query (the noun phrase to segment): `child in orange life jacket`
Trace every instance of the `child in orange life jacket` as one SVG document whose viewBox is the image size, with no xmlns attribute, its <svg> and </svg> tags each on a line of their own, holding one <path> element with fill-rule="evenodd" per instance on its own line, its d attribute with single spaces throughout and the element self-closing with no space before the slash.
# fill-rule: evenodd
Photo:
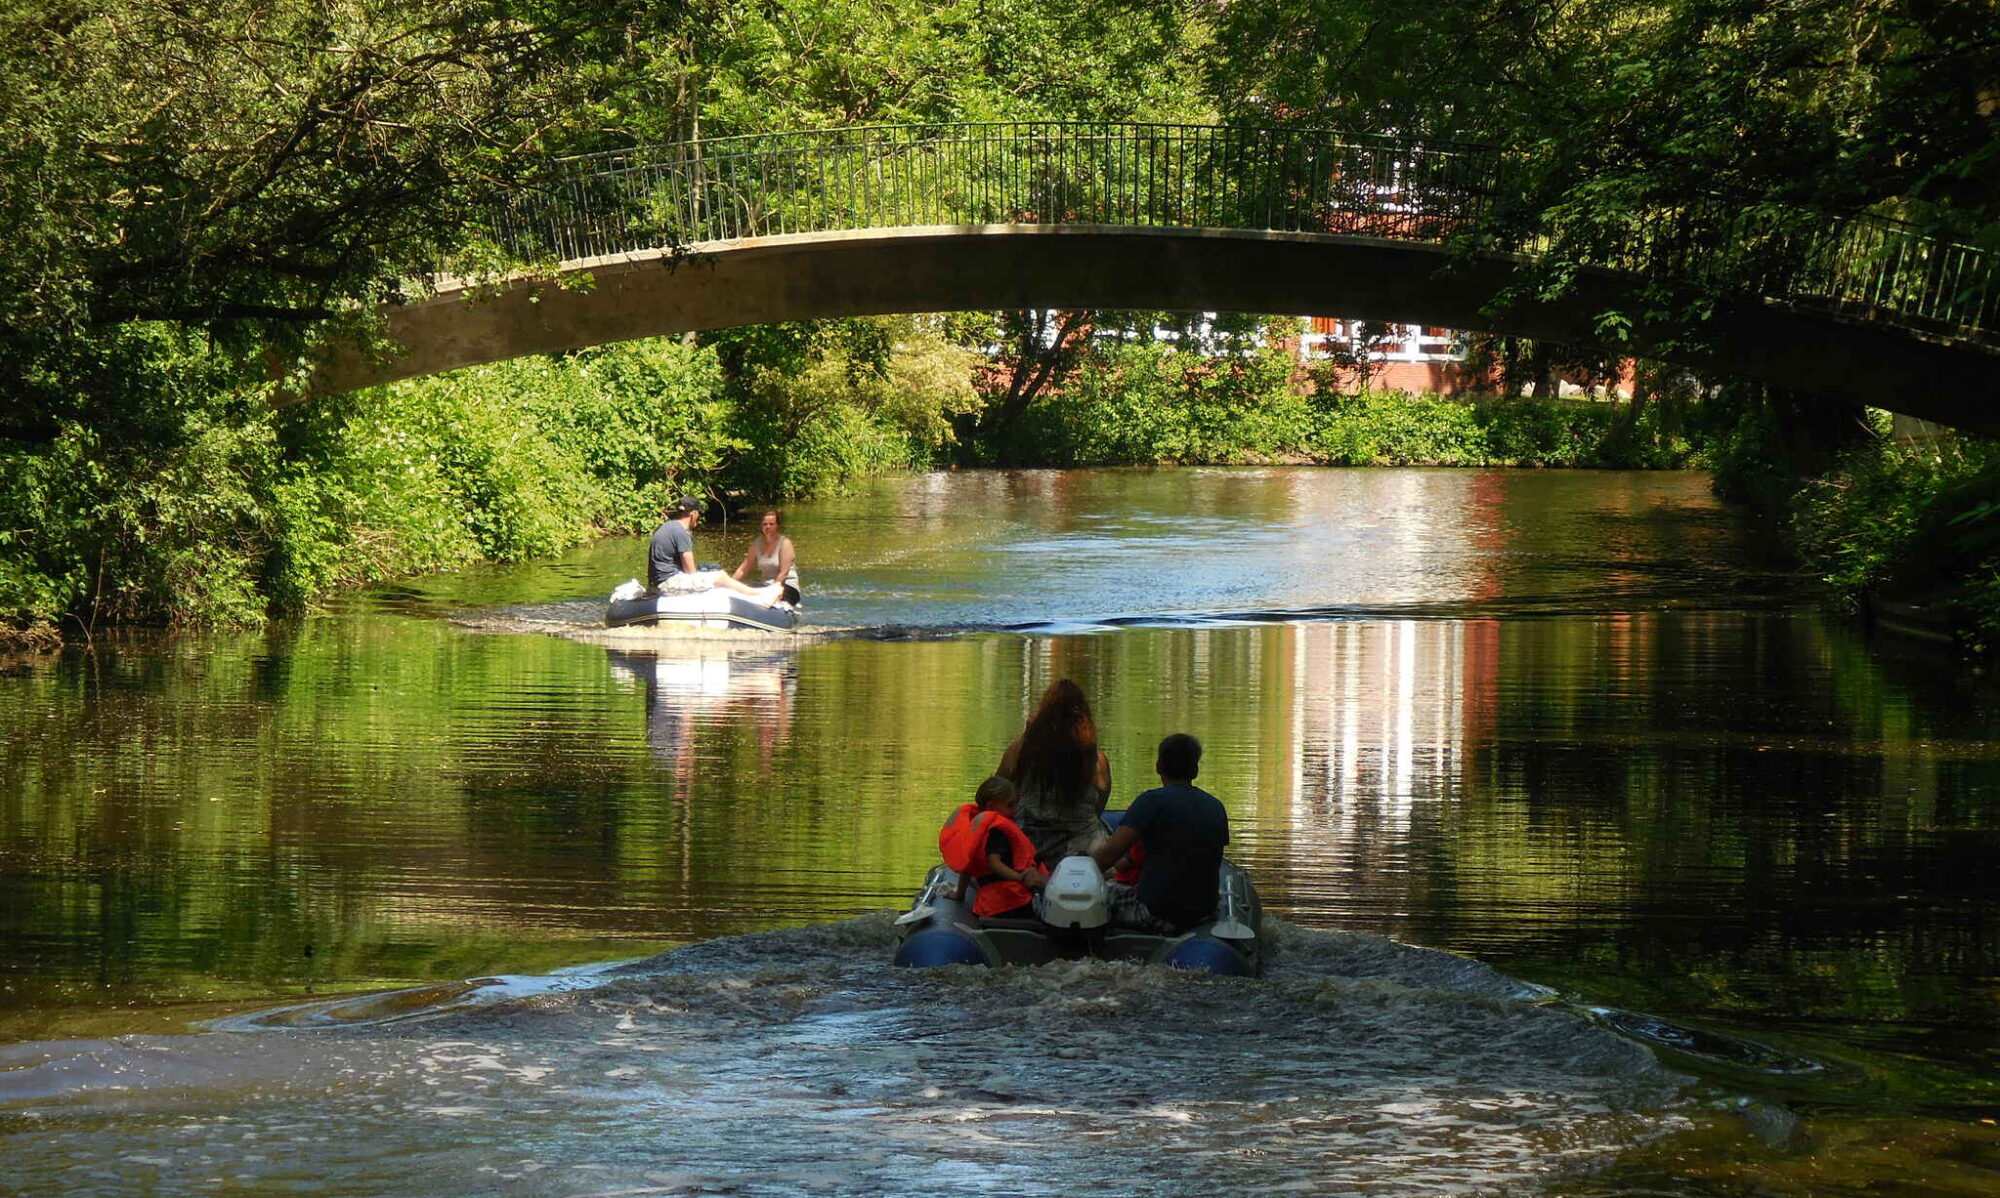
<svg viewBox="0 0 2000 1198">
<path fill-rule="evenodd" d="M 983 918 L 1023 918 L 1035 916 L 1031 893 L 1046 884 L 1048 874 L 1035 863 L 1033 845 L 1013 820 L 1019 800 L 1012 781 L 998 775 L 987 778 L 977 790 L 974 803 L 961 806 L 940 832 L 940 850 L 947 864 L 959 872 L 958 884 L 950 897 L 962 899 L 969 876 L 979 882 L 972 913 Z"/>
</svg>

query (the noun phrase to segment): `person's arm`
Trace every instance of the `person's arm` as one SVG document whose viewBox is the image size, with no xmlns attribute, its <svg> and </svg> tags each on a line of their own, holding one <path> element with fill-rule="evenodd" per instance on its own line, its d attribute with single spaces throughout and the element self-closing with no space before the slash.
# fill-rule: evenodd
<svg viewBox="0 0 2000 1198">
<path fill-rule="evenodd" d="M 1100 868 L 1108 873 L 1115 865 L 1140 839 L 1139 830 L 1122 824 L 1112 835 L 1093 850 L 1091 856 Z"/>
<path fill-rule="evenodd" d="M 1041 889 L 1048 876 L 1039 867 L 1031 864 L 1025 871 L 1015 871 L 999 853 L 988 852 L 987 857 L 989 872 L 1007 881 L 1021 882 L 1031 890 Z"/>
<path fill-rule="evenodd" d="M 1112 787 L 1110 766 L 1106 755 L 1099 751 L 1093 783 L 1098 793 L 1097 810 L 1100 815 L 1105 809 Z"/>
<path fill-rule="evenodd" d="M 694 575 L 697 571 L 694 556 L 691 550 L 682 550 L 678 556 L 681 570 L 686 573 Z"/>
<path fill-rule="evenodd" d="M 775 581 L 782 583 L 789 578 L 794 564 L 795 552 L 791 539 L 787 536 L 780 539 L 778 568 Z"/>
</svg>

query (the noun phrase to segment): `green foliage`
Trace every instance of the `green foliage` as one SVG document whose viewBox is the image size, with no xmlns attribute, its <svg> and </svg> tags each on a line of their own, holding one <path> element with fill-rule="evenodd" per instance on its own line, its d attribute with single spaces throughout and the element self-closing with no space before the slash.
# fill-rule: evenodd
<svg viewBox="0 0 2000 1198">
<path fill-rule="evenodd" d="M 1539 246 L 1537 277 L 1521 294 L 1561 295 L 1581 277 L 1579 263 L 1637 260 L 1694 281 L 1694 286 L 1660 286 L 1628 309 L 1598 313 L 1599 339 L 1617 346 L 1641 327 L 1679 351 L 1698 346 L 1718 296 L 1788 274 L 1799 242 L 1745 230 L 1826 224 L 1825 214 L 1872 213 L 1908 220 L 1951 236 L 2000 247 L 2000 122 L 1994 119 L 1995 80 L 2000 80 L 2000 29 L 1991 0 L 1802 0 L 1717 3 L 1706 0 L 1581 0 L 1563 5 L 1495 4 L 1488 0 L 1256 0 L 1222 7 L 1209 64 L 1209 86 L 1235 119 L 1455 138 L 1503 149 L 1494 220 L 1477 239 Z"/>
<path fill-rule="evenodd" d="M 709 487 L 727 454 L 741 447 L 725 431 L 727 408 L 718 397 L 719 372 L 712 352 L 658 341 L 614 346 L 567 357 L 524 359 L 442 375 L 301 406 L 286 413 L 287 459 L 273 493 L 283 535 L 270 574 L 275 599 L 293 608 L 342 585 L 490 559 L 515 560 L 552 553 L 606 532 L 632 532 L 651 527 L 673 494 Z"/>
<path fill-rule="evenodd" d="M 180 327 L 136 322 L 64 349 L 59 366 L 28 379 L 28 397 L 69 386 L 91 387 L 94 401 L 123 412 L 124 419 L 109 426 L 62 421 L 41 444 L 0 449 L 0 636 L 44 630 L 67 616 L 84 630 L 110 621 L 251 621 L 260 615 L 255 582 L 269 535 L 254 481 L 267 472 L 276 452 L 262 393 L 239 385 L 234 363 Z"/>
<path fill-rule="evenodd" d="M 1235 98 L 1239 115 L 1454 137 L 1514 148 L 1524 194 L 1567 215 L 1579 237 L 1616 234 L 1648 214 L 1716 201 L 1736 210 L 1767 204 L 1798 204 L 1835 211 L 1881 206 L 1974 229 L 2000 221 L 2000 133 L 1978 97 L 1990 94 L 2000 51 L 1991 5 L 1975 0 L 1916 6 L 1884 0 L 1717 4 L 1696 0 L 1591 0 L 1558 7 L 1443 0 L 1415 10 L 1391 0 L 1263 0 L 1227 8 L 1209 65 L 1213 94 Z"/>
<path fill-rule="evenodd" d="M 256 624 L 269 610 L 300 611 L 338 588 L 483 560 L 517 560 L 554 553 L 601 534 L 649 530 L 674 495 L 747 490 L 773 499 L 830 490 L 859 475 L 931 465 L 951 444 L 950 417 L 972 407 L 972 351 L 949 344 L 934 323 L 906 320 L 863 322 L 832 332 L 804 326 L 764 330 L 766 351 L 799 372 L 754 366 L 744 395 L 733 395 L 716 349 L 663 340 L 614 345 L 578 354 L 498 363 L 277 410 L 232 383 L 234 364 L 170 325 L 132 325 L 97 345 L 107 351 L 88 376 L 113 389 L 122 372 L 131 414 L 123 439 L 77 423 L 35 450 L 0 450 L 0 629 L 7 640 L 45 639 L 53 626 L 117 621 L 202 624 Z"/>
<path fill-rule="evenodd" d="M 1366 392 L 1352 396 L 1324 394 L 1316 405 L 1312 442 L 1318 458 L 1331 465 L 1485 465 L 1491 453 L 1473 405 L 1432 399 L 1415 400 L 1397 393 Z"/>
<path fill-rule="evenodd" d="M 477 545 L 461 514 L 443 500 L 450 487 L 434 447 L 409 428 L 385 422 L 379 415 L 389 396 L 378 390 L 357 393 L 286 413 L 283 422 L 289 452 L 272 488 L 273 513 L 281 533 L 269 566 L 273 601 L 283 609 L 306 608 L 319 596 L 344 586 L 410 572 L 449 569 L 473 559 Z"/>
<path fill-rule="evenodd" d="M 603 79 L 583 63 L 620 45 L 604 22 L 618 7 L 573 5 L 566 0 L 406 0 L 395 5 L 214 0 L 198 5 L 112 0 L 88 7 L 20 3 L 0 9 L 0 185 L 11 201 L 0 209 L 0 326 L 0 378 L 30 373 L 68 342 L 100 336 L 112 325 L 141 319 L 179 321 L 243 353 L 260 369 L 266 348 L 301 349 L 322 320 L 356 316 L 455 252 L 495 199 L 526 183 L 551 142 L 582 115 L 577 102 Z M 121 418 L 73 387 L 38 392 L 0 413 L 0 427 L 47 438 L 62 420 Z"/>
<path fill-rule="evenodd" d="M 536 426 L 567 459 L 581 465 L 583 480 L 596 491 L 592 502 L 597 526 L 607 533 L 650 529 L 678 489 L 712 487 L 722 478 L 727 461 L 747 447 L 727 432 L 730 409 L 721 394 L 722 376 L 714 353 L 667 340 L 647 340 L 591 351 L 567 360 L 533 360 L 516 364 L 524 371 L 540 371 L 545 378 L 508 378 L 502 384 L 520 395 Z"/>
<path fill-rule="evenodd" d="M 728 390 L 735 403 L 732 428 L 743 451 L 733 462 L 732 478 L 752 494 L 777 498 L 803 497 L 837 488 L 849 477 L 933 465 L 953 443 L 952 417 L 973 411 L 979 402 L 970 382 L 977 354 L 946 339 L 943 322 L 910 318 L 772 325 L 732 330 L 714 338 L 729 377 Z"/>
<path fill-rule="evenodd" d="M 1791 526 L 1801 555 L 1837 595 L 1851 604 L 1870 594 L 1937 606 L 1983 644 L 2000 643 L 2000 441 L 1962 436 L 1905 445 L 1882 435 L 1845 453 L 1835 471 L 1809 481 L 1791 500 Z"/>
<path fill-rule="evenodd" d="M 270 562 L 303 561 L 298 578 L 352 573 L 299 544 L 302 528 L 323 539 L 332 520 L 286 467 L 263 381 L 268 370 L 332 327 L 359 328 L 371 308 L 467 245 L 493 201 L 522 186 L 589 109 L 578 103 L 611 77 L 601 66 L 620 51 L 619 6 L 552 0 L 417 0 L 391 5 L 220 0 L 193 6 L 117 0 L 102 5 L 0 5 L 0 236 L 10 248 L 0 267 L 0 638 L 45 637 L 54 623 L 85 630 L 105 621 L 254 623 L 267 607 Z M 494 538 L 550 541 L 517 511 L 487 530 Z"/>
<path fill-rule="evenodd" d="M 1244 462 L 1295 457 L 1303 450 L 1309 423 L 1307 400 L 1290 382 L 1295 366 L 1290 352 L 1273 347 L 1256 321 L 1221 321 L 1216 331 L 1164 325 L 1153 314 L 1130 314 L 1122 321 L 1100 320 L 1098 341 L 1083 354 L 1074 375 L 1057 390 L 1041 397 L 989 452 L 1004 461 L 1041 465 Z M 1156 339 L 1155 328 L 1171 334 L 1168 340 Z"/>
<path fill-rule="evenodd" d="M 1704 464 L 1709 431 L 1700 406 L 1655 398 L 1634 402 L 1485 397 L 1461 398 L 1367 390 L 1347 395 L 1338 369 L 1318 368 L 1303 376 L 1289 352 L 1275 347 L 1291 322 L 1222 321 L 1199 337 L 1156 313 L 1103 319 L 1072 377 L 1033 404 L 1018 424 L 993 444 L 976 446 L 982 456 L 1010 463 L 1045 465 L 1223 463 L 1282 460 L 1338 465 L 1520 466 L 1675 468 Z"/>
<path fill-rule="evenodd" d="M 1662 408 L 1600 401 L 1476 397 L 1412 396 L 1399 393 L 1365 392 L 1354 395 L 1323 393 L 1316 404 L 1311 447 L 1314 460 L 1337 465 L 1392 465 L 1676 468 L 1701 464 L 1701 437 L 1664 429 Z"/>
<path fill-rule="evenodd" d="M 696 129 L 711 136 L 871 123 L 1070 118 L 1098 119 L 1206 120 L 1214 114 L 1202 91 L 1195 57 L 1206 34 L 1203 23 L 1170 6 L 1094 2 L 1061 4 L 1040 0 L 949 0 L 941 4 L 898 0 L 701 0 L 684 13 L 653 20 L 639 43 L 647 67 L 617 99 L 618 119 L 645 140 L 672 139 Z"/>
</svg>

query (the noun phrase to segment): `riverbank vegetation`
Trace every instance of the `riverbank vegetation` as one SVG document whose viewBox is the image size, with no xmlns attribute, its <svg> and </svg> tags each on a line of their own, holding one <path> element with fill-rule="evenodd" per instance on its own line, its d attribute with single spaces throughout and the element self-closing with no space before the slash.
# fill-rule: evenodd
<svg viewBox="0 0 2000 1198">
<path fill-rule="evenodd" d="M 1899 442 L 1880 429 L 1866 441 L 1848 450 L 1835 467 L 1800 488 L 1790 503 L 1790 523 L 1801 555 L 1840 600 L 1854 609 L 1887 604 L 1906 620 L 1912 613 L 1943 630 L 1953 630 L 1967 647 L 1981 652 L 2000 645 L 2000 445 L 1989 439 L 1951 436 Z"/>
<path fill-rule="evenodd" d="M 1270 462 L 1347 466 L 1494 466 L 1672 468 L 1704 465 L 1714 410 L 1673 389 L 1643 390 L 1632 400 L 1509 394 L 1498 387 L 1467 395 L 1410 394 L 1358 385 L 1349 360 L 1300 361 L 1295 350 L 1298 321 L 1191 321 L 1166 314 L 1124 314 L 1077 354 L 1055 389 L 1029 406 L 1014 425 L 964 444 L 968 460 L 1015 465 L 1232 464 Z"/>
<path fill-rule="evenodd" d="M 1926 7 L 1583 2 L 1555 13 L 1455 0 L 1409 9 L 1386 0 L 1285 0 L 1212 8 L 1122 3 L 709 0 L 666 6 L 423 0 L 392 6 L 229 0 L 193 8 L 120 0 L 86 9 L 28 5 L 0 17 L 0 237 L 0 631 L 11 640 L 79 635 L 107 622 L 250 622 L 368 577 L 546 552 L 585 536 L 646 526 L 665 489 L 809 495 L 859 473 L 931 464 L 1285 460 L 1342 463 L 1717 465 L 1796 514 L 1801 544 L 1838 580 L 1918 576 L 1887 560 L 1949 542 L 1979 523 L 1991 472 L 1936 473 L 1869 444 L 1858 411 L 1682 379 L 1631 404 L 1391 399 L 1305 383 L 1247 323 L 1221 356 L 1156 337 L 1157 316 L 1095 316 L 1050 335 L 1049 314 L 1013 313 L 749 330 L 495 367 L 277 411 L 272 370 L 296 369 L 325 337 L 369 334 L 369 313 L 443 267 L 510 266 L 487 223 L 561 155 L 685 137 L 868 123 L 1048 118 L 1321 125 L 1525 146 L 1493 232 L 1542 227 L 1552 235 L 1544 288 L 1658 211 L 1865 211 L 2000 246 L 2000 34 L 1975 0 Z M 1663 296 L 1649 318 L 1688 316 L 1765 267 L 1756 241 L 1705 246 L 1704 293 Z M 1901 541 L 1828 532 L 1894 491 L 1923 530 Z M 1601 353 L 1615 356 L 1630 314 L 1605 313 Z"/>
<path fill-rule="evenodd" d="M 1791 212 L 1861 213 L 1908 222 L 1921 231 L 2000 251 L 2000 26 L 1983 0 L 1923 4 L 1837 0 L 1726 4 L 1589 0 L 1557 7 L 1443 0 L 1412 9 L 1393 0 L 1270 0 L 1227 7 L 1209 64 L 1214 93 L 1235 118 L 1383 129 L 1528 149 L 1513 165 L 1518 193 L 1501 218 L 1540 228 L 1550 238 L 1542 274 L 1554 289 L 1579 265 L 1616 246 L 1660 212 L 1675 212 L 1714 229 Z M 1860 406 L 1738 385 L 1722 397 L 1737 419 L 1711 449 L 1724 492 L 1755 502 L 1790 531 L 1803 560 L 1848 601 L 1884 590 L 1934 601 L 1989 645 L 2000 632 L 2000 602 L 1993 601 L 1986 513 L 2000 500 L 1990 441 L 1959 436 L 1938 447 L 1895 445 Z M 1697 245 L 1705 287 L 1658 297 L 1657 314 L 1697 317 L 1731 288 L 1752 285 L 1774 262 L 1766 239 L 1709 235 Z M 1609 342 L 1620 335 L 1616 318 L 1601 326 Z M 1899 396 L 1882 394 L 1879 406 L 1894 411 Z"/>
<path fill-rule="evenodd" d="M 1252 325 L 1234 349 L 1134 340 L 1096 342 L 1078 355 L 1070 372 L 994 440 L 979 436 L 982 416 L 1004 387 L 975 388 L 985 357 L 952 339 L 948 320 L 889 319 L 739 330 L 701 342 L 662 339 L 510 361 L 274 410 L 256 389 L 231 388 L 226 361 L 185 345 L 179 373 L 191 418 L 163 442 L 111 441 L 72 425 L 35 452 L 6 454 L 0 509 L 17 533 L 0 556 L 0 595 L 16 628 L 82 634 L 115 622 L 240 624 L 303 608 L 345 586 L 483 561 L 545 556 L 601 535 L 647 531 L 680 492 L 796 499 L 883 471 L 985 464 L 1051 466 L 1281 462 L 1359 465 L 1685 466 L 1701 463 L 1699 428 L 1662 428 L 1666 405 L 1517 397 L 1453 398 L 1315 389 L 1289 349 L 1251 341 Z"/>
</svg>

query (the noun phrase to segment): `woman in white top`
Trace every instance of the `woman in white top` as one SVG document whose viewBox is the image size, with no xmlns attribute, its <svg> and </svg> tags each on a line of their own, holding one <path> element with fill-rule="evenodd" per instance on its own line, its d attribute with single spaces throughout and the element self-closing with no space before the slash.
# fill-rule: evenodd
<svg viewBox="0 0 2000 1198">
<path fill-rule="evenodd" d="M 782 534 L 780 512 L 768 509 L 762 516 L 759 536 L 752 541 L 742 562 L 732 574 L 735 579 L 743 581 L 754 566 L 763 583 L 781 582 L 785 588 L 784 598 L 793 603 L 799 602 L 798 577 L 795 565 L 795 550 L 790 538 Z"/>
</svg>

